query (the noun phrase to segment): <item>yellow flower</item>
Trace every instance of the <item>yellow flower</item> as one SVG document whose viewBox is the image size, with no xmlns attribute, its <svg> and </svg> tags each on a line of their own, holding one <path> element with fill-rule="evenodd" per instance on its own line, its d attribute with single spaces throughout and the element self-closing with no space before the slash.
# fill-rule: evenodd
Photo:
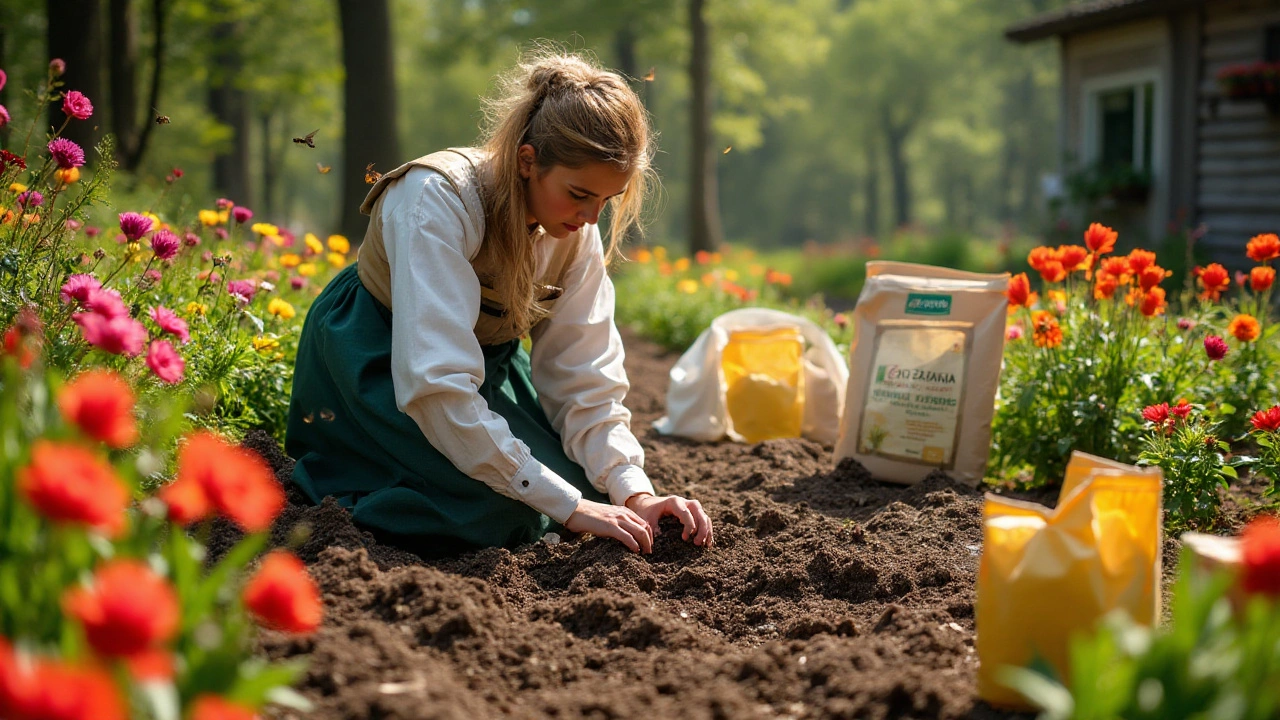
<svg viewBox="0 0 1280 720">
<path fill-rule="evenodd" d="M 765 271 L 764 266 L 759 264 L 751 264 L 748 269 L 748 274 L 754 277 L 759 277 L 763 275 Z"/>
<path fill-rule="evenodd" d="M 218 224 L 226 224 L 230 217 L 230 209 L 218 211 L 217 215 L 218 219 Z"/>
<path fill-rule="evenodd" d="M 644 264 L 650 263 L 653 259 L 653 252 L 645 248 L 639 248 L 635 254 L 635 261 Z"/>
<path fill-rule="evenodd" d="M 251 225 L 251 231 L 259 235 L 270 237 L 277 236 L 279 231 L 277 226 L 267 223 L 260 223 L 262 222 Z"/>
<path fill-rule="evenodd" d="M 301 262 L 300 256 L 294 253 L 284 253 L 279 258 L 279 264 L 285 268 L 293 268 L 298 267 Z"/>
<path fill-rule="evenodd" d="M 159 216 L 155 214 L 148 211 L 144 211 L 139 214 L 152 220 L 154 226 L 158 227 L 162 225 L 162 222 Z"/>
<path fill-rule="evenodd" d="M 192 301 L 186 305 L 186 314 L 193 317 L 197 315 L 204 316 L 207 314 L 208 308 L 207 304 L 200 303 Z"/>
<path fill-rule="evenodd" d="M 316 275 L 317 271 L 316 265 L 313 263 L 307 262 L 309 263 L 302 263 L 297 266 L 297 271 L 300 276 L 309 277 Z"/>
<path fill-rule="evenodd" d="M 667 250 L 662 246 L 656 246 L 653 250 L 654 259 L 660 262 L 666 260 L 667 256 Z"/>
<path fill-rule="evenodd" d="M 219 213 L 215 210 L 203 209 L 198 212 L 198 219 L 202 226 L 211 227 L 218 225 L 220 221 L 219 218 Z"/>
<path fill-rule="evenodd" d="M 264 353 L 271 352 L 280 346 L 278 340 L 264 336 L 257 336 L 252 342 L 254 349 L 260 353 Z"/>
<path fill-rule="evenodd" d="M 724 275 L 725 273 L 725 279 L 731 282 L 736 282 L 739 278 L 739 274 L 736 270 L 732 269 L 726 269 Z"/>
<path fill-rule="evenodd" d="M 19 193 L 25 192 L 29 189 L 25 184 L 14 182 L 9 187 L 10 192 Z"/>
<path fill-rule="evenodd" d="M 679 292 L 689 294 L 693 294 L 697 292 L 699 288 L 699 284 L 697 281 L 690 279 L 683 279 L 678 282 L 676 286 Z"/>
<path fill-rule="evenodd" d="M 280 298 L 272 298 L 269 303 L 267 309 L 270 314 L 275 315 L 286 320 L 296 317 L 296 310 L 290 303 Z"/>
<path fill-rule="evenodd" d="M 54 174 L 61 184 L 68 185 L 75 183 L 80 179 L 81 175 L 79 168 L 71 167 L 72 168 L 59 169 Z"/>
<path fill-rule="evenodd" d="M 681 258 L 676 260 L 674 264 L 674 268 L 676 272 L 684 272 L 688 270 L 690 266 L 690 262 L 688 258 Z"/>
<path fill-rule="evenodd" d="M 345 266 L 346 262 L 346 257 L 342 253 L 336 252 L 330 252 L 327 257 L 329 263 L 335 268 L 341 268 Z"/>
<path fill-rule="evenodd" d="M 306 233 L 304 237 L 305 244 L 309 253 L 317 255 L 324 252 L 324 246 L 314 234 L 310 233 Z"/>
<path fill-rule="evenodd" d="M 328 247 L 332 252 L 344 254 L 348 253 L 350 249 L 350 244 L 348 240 L 345 236 L 335 234 L 329 236 L 327 241 Z"/>
<path fill-rule="evenodd" d="M 140 243 L 136 242 L 130 242 L 126 244 L 126 252 L 129 257 L 132 258 L 140 253 L 141 249 Z"/>
</svg>

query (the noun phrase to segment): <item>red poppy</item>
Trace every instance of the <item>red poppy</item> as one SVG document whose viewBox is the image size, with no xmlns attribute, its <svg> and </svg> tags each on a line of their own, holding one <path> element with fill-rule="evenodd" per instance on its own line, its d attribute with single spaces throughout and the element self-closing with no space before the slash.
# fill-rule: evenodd
<svg viewBox="0 0 1280 720">
<path fill-rule="evenodd" d="M 1085 232 L 1084 237 L 1086 246 L 1093 254 L 1100 255 L 1112 252 L 1119 234 L 1109 227 L 1093 222 Z"/>
<path fill-rule="evenodd" d="M 58 395 L 58 404 L 64 418 L 79 427 L 83 433 L 116 449 L 128 447 L 138 439 L 138 431 L 133 412 L 135 397 L 133 391 L 125 380 L 112 371 L 96 369 L 83 373 L 66 385 Z"/>
<path fill-rule="evenodd" d="M 28 340 L 27 335 L 20 326 L 15 324 L 6 330 L 3 337 L 3 354 L 14 357 L 21 369 L 26 370 L 32 365 L 36 357 L 36 353 L 32 347 L 32 341 Z"/>
<path fill-rule="evenodd" d="M 1250 286 L 1256 292 L 1265 292 L 1273 285 L 1276 273 L 1274 269 L 1266 266 L 1258 266 L 1251 269 L 1249 277 Z"/>
<path fill-rule="evenodd" d="M 1152 265 L 1137 273 L 1137 277 L 1139 285 L 1144 291 L 1148 291 L 1157 286 L 1166 278 L 1170 276 L 1170 272 L 1156 265 Z"/>
<path fill-rule="evenodd" d="M 1099 272 L 1096 281 L 1094 289 L 1094 298 L 1097 300 L 1108 300 L 1113 297 L 1119 285 L 1119 279 L 1111 273 Z"/>
<path fill-rule="evenodd" d="M 1042 274 L 1049 263 L 1055 262 L 1061 265 L 1061 259 L 1057 249 L 1046 246 L 1041 246 L 1032 249 L 1028 255 L 1028 264 L 1034 270 Z"/>
<path fill-rule="evenodd" d="M 1113 275 L 1119 284 L 1127 284 L 1130 280 L 1133 274 L 1130 268 L 1128 259 L 1124 257 L 1111 257 L 1103 260 L 1098 272 Z"/>
<path fill-rule="evenodd" d="M 203 694 L 196 697 L 191 710 L 190 720 L 258 720 L 259 716 L 253 709 L 231 702 L 219 696 L 211 694 Z"/>
<path fill-rule="evenodd" d="M 127 714 L 123 697 L 109 675 L 100 669 L 74 666 L 38 658 L 20 658 L 5 639 L 0 638 L 0 717 L 9 720 L 126 720 Z"/>
<path fill-rule="evenodd" d="M 112 536 L 117 535 L 125 526 L 125 510 L 129 497 L 128 491 L 111 466 L 86 448 L 70 443 L 61 443 L 40 439 L 33 446 L 30 464 L 17 470 L 18 491 L 43 515 L 54 522 L 83 524 L 103 531 Z"/>
<path fill-rule="evenodd" d="M 1084 269 L 1089 257 L 1089 251 L 1084 247 L 1076 245 L 1063 245 L 1058 247 L 1058 253 L 1059 259 L 1065 269 L 1069 272 Z"/>
<path fill-rule="evenodd" d="M 1044 282 L 1049 283 L 1055 283 L 1060 282 L 1066 278 L 1069 274 L 1066 268 L 1061 262 L 1055 260 L 1045 262 L 1039 271 Z"/>
<path fill-rule="evenodd" d="M 1028 306 L 1033 294 L 1031 291 L 1028 276 L 1024 273 L 1020 273 L 1010 279 L 1008 289 L 1006 293 L 1010 306 L 1017 307 L 1024 306 Z"/>
<path fill-rule="evenodd" d="M 1247 254 L 1249 258 L 1259 263 L 1266 262 L 1273 259 L 1280 258 L 1280 236 L 1273 234 L 1261 234 L 1252 238 L 1247 245 Z"/>
<path fill-rule="evenodd" d="M 309 633 L 318 628 L 322 620 L 323 610 L 318 587 L 307 571 L 301 560 L 288 551 L 276 550 L 265 556 L 260 567 L 245 587 L 243 597 L 245 607 L 265 626 L 278 630 L 295 633 Z"/>
<path fill-rule="evenodd" d="M 1280 521 L 1276 517 L 1263 515 L 1257 517 L 1246 527 L 1241 536 L 1242 544 L 1242 586 L 1246 593 L 1264 595 L 1280 599 Z"/>
<path fill-rule="evenodd" d="M 1231 284 L 1229 272 L 1221 264 L 1213 263 L 1203 269 L 1199 277 L 1199 282 L 1204 290 L 1199 297 L 1217 301 L 1223 293 L 1229 290 Z"/>
<path fill-rule="evenodd" d="M 63 606 L 67 614 L 80 622 L 89 645 L 97 654 L 107 657 L 129 657 L 145 652 L 171 639 L 179 627 L 180 609 L 177 594 L 169 582 L 138 560 L 122 559 L 108 562 L 95 572 L 92 587 L 75 587 L 64 593 Z"/>
<path fill-rule="evenodd" d="M 1153 317 L 1157 315 L 1163 314 L 1167 306 L 1165 289 L 1158 287 L 1153 287 L 1148 291 L 1141 294 L 1139 308 L 1141 313 L 1147 317 Z"/>
<path fill-rule="evenodd" d="M 1253 427 L 1257 430 L 1265 432 L 1275 432 L 1280 431 L 1280 404 L 1265 410 L 1260 410 L 1255 413 L 1251 420 Z"/>
<path fill-rule="evenodd" d="M 1127 257 L 1129 268 L 1133 274 L 1138 275 L 1145 269 L 1155 264 L 1156 260 L 1156 253 L 1140 249 L 1134 249 Z"/>
<path fill-rule="evenodd" d="M 200 519 L 212 508 L 233 521 L 247 532 L 258 532 L 268 529 L 283 508 L 285 501 L 283 490 L 275 479 L 269 466 L 255 453 L 229 444 L 209 431 L 199 431 L 190 435 L 179 451 L 177 477 L 173 484 L 161 492 L 161 499 L 169 503 L 171 519 L 185 523 Z"/>
</svg>

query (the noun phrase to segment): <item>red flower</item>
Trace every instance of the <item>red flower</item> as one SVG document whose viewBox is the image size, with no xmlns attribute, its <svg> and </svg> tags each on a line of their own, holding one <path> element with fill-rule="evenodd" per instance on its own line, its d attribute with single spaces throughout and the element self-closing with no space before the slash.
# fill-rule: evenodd
<svg viewBox="0 0 1280 720">
<path fill-rule="evenodd" d="M 1155 264 L 1156 260 L 1156 256 L 1154 252 L 1139 249 L 1135 249 L 1129 254 L 1127 258 L 1130 271 L 1135 275 L 1140 275 L 1143 270 Z"/>
<path fill-rule="evenodd" d="M 1085 243 L 1090 251 L 1097 255 L 1101 255 L 1112 252 L 1119 234 L 1109 227 L 1096 223 L 1092 223 L 1084 234 Z"/>
<path fill-rule="evenodd" d="M 1148 406 L 1142 410 L 1142 414 L 1143 418 L 1157 427 L 1161 427 L 1168 422 L 1170 415 L 1170 407 L 1166 402 L 1161 404 Z"/>
<path fill-rule="evenodd" d="M 179 451 L 176 481 L 161 491 L 160 498 L 170 505 L 170 518 L 184 524 L 201 520 L 212 508 L 232 520 L 247 532 L 258 532 L 268 529 L 285 504 L 284 494 L 267 464 L 257 454 L 229 444 L 210 432 L 199 431 L 192 434 Z"/>
<path fill-rule="evenodd" d="M 1032 314 L 1033 335 L 1032 340 L 1037 347 L 1052 349 L 1058 347 L 1063 341 L 1064 335 L 1058 322 L 1051 313 L 1044 311 L 1039 311 Z"/>
<path fill-rule="evenodd" d="M 1253 427 L 1257 430 L 1265 432 L 1275 432 L 1280 431 L 1280 404 L 1265 410 L 1260 410 L 1255 413 L 1251 420 Z"/>
<path fill-rule="evenodd" d="M 1108 274 L 1116 278 L 1118 284 L 1128 284 L 1133 274 L 1130 268 L 1128 259 L 1124 257 L 1111 257 L 1103 260 L 1099 270 L 1100 273 Z"/>
<path fill-rule="evenodd" d="M 1205 337 L 1204 344 L 1207 356 L 1212 361 L 1219 361 L 1227 354 L 1229 347 L 1221 336 L 1210 335 Z"/>
<path fill-rule="evenodd" d="M 1280 599 L 1280 520 L 1273 516 L 1257 516 L 1245 529 L 1242 534 L 1242 586 L 1246 593 L 1264 595 Z"/>
<path fill-rule="evenodd" d="M 1060 262 L 1055 260 L 1045 262 L 1039 271 L 1042 278 L 1046 283 L 1055 283 L 1060 282 L 1068 276 L 1068 272 L 1065 266 Z"/>
<path fill-rule="evenodd" d="M 1182 399 L 1175 405 L 1170 407 L 1169 410 L 1170 414 L 1177 417 L 1177 418 L 1185 421 L 1193 410 L 1193 406 L 1184 399 Z"/>
<path fill-rule="evenodd" d="M 1048 263 L 1055 262 L 1061 264 L 1061 259 L 1057 249 L 1046 246 L 1041 246 L 1032 249 L 1028 255 L 1028 263 L 1032 269 L 1043 274 L 1044 270 Z"/>
<path fill-rule="evenodd" d="M 1252 238 L 1247 245 L 1247 254 L 1249 258 L 1259 263 L 1266 262 L 1273 259 L 1280 258 L 1280 236 L 1273 234 L 1261 234 Z"/>
<path fill-rule="evenodd" d="M 708 264 L 711 260 L 711 253 L 705 250 L 700 250 L 695 253 L 695 260 L 697 264 L 702 265 Z"/>
<path fill-rule="evenodd" d="M 73 666 L 37 658 L 19 657 L 5 639 L 0 638 L 0 718 L 7 720 L 125 720 L 127 716 L 125 701 L 110 676 L 102 670 Z"/>
<path fill-rule="evenodd" d="M 1251 288 L 1256 292 L 1264 292 L 1270 288 L 1274 282 L 1276 272 L 1274 269 L 1266 266 L 1258 266 L 1251 269 L 1249 280 Z"/>
<path fill-rule="evenodd" d="M 1088 250 L 1084 247 L 1076 245 L 1061 245 L 1058 249 L 1058 254 L 1060 261 L 1065 269 L 1070 272 L 1085 268 L 1089 255 Z"/>
<path fill-rule="evenodd" d="M 128 491 L 110 466 L 92 452 L 78 445 L 39 439 L 33 446 L 30 464 L 17 470 L 18 489 L 31 505 L 53 522 L 84 524 L 104 531 L 113 536 L 124 528 Z"/>
<path fill-rule="evenodd" d="M 209 693 L 197 696 L 192 706 L 190 720 L 258 720 L 259 716 L 254 710 L 231 702 L 221 697 Z"/>
<path fill-rule="evenodd" d="M 1097 300 L 1108 300 L 1113 297 L 1119 285 L 1119 279 L 1114 274 L 1099 271 L 1094 289 L 1094 298 Z"/>
<path fill-rule="evenodd" d="M 112 371 L 95 369 L 83 373 L 66 385 L 58 395 L 58 404 L 64 418 L 79 427 L 84 434 L 117 449 L 128 447 L 138 439 L 138 433 L 133 412 L 135 398 L 132 390 L 125 380 Z"/>
<path fill-rule="evenodd" d="M 1160 314 L 1163 314 L 1167 305 L 1166 300 L 1166 293 L 1164 289 L 1159 287 L 1153 287 L 1148 291 L 1141 294 L 1139 308 L 1142 314 L 1147 317 L 1153 317 Z"/>
<path fill-rule="evenodd" d="M 1010 279 L 1008 289 L 1006 292 L 1010 306 L 1017 307 L 1029 305 L 1033 298 L 1028 277 L 1025 273 L 1020 273 Z"/>
<path fill-rule="evenodd" d="M 1221 264 L 1213 263 L 1203 269 L 1199 277 L 1199 282 L 1203 288 L 1200 298 L 1218 301 L 1224 291 L 1230 290 L 1230 276 L 1227 270 Z"/>
<path fill-rule="evenodd" d="M 29 334 L 22 329 L 19 325 L 15 324 L 5 331 L 3 338 L 3 353 L 15 358 L 20 368 L 26 370 L 32 365 L 36 357 L 36 353 L 32 348 L 34 341 L 28 340 Z"/>
<path fill-rule="evenodd" d="M 1136 273 L 1139 285 L 1144 291 L 1149 291 L 1159 285 L 1165 278 L 1169 277 L 1172 273 L 1156 265 L 1153 265 L 1143 269 L 1140 273 Z"/>
<path fill-rule="evenodd" d="M 246 586 L 243 595 L 244 606 L 264 625 L 277 630 L 295 633 L 311 633 L 321 624 L 323 611 L 319 590 L 300 559 L 288 551 L 276 550 L 265 556 L 260 567 Z"/>
<path fill-rule="evenodd" d="M 133 558 L 109 561 L 95 572 L 92 587 L 74 587 L 63 595 L 63 606 L 68 616 L 74 617 L 82 626 L 88 643 L 98 655 L 108 657 L 130 657 L 149 651 L 171 639 L 178 629 L 180 617 L 179 601 L 173 586 L 143 563 Z"/>
<path fill-rule="evenodd" d="M 1238 314 L 1229 322 L 1227 330 L 1229 333 L 1242 342 L 1251 342 L 1255 340 L 1260 336 L 1261 328 L 1259 321 L 1251 315 L 1245 314 Z"/>
</svg>

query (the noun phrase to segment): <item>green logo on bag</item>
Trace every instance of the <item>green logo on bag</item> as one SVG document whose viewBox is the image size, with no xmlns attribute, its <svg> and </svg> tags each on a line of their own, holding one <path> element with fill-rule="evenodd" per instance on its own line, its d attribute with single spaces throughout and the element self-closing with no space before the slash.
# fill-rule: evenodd
<svg viewBox="0 0 1280 720">
<path fill-rule="evenodd" d="M 949 315 L 951 311 L 952 297 L 948 295 L 943 295 L 912 293 L 908 297 L 905 308 L 905 314 L 932 315 Z"/>
<path fill-rule="evenodd" d="M 877 366 L 877 369 L 875 383 L 883 383 L 885 379 L 885 372 L 886 368 L 884 365 Z"/>
</svg>

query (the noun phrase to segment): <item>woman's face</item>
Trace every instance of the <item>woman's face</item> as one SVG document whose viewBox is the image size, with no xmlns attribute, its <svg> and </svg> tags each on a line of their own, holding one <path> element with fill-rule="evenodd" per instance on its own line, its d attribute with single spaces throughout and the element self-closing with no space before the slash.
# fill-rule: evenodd
<svg viewBox="0 0 1280 720">
<path fill-rule="evenodd" d="M 564 238 L 588 223 L 595 224 L 607 200 L 622 193 L 629 180 L 629 173 L 624 172 L 607 163 L 590 163 L 577 169 L 556 165 L 544 172 L 537 170 L 535 149 L 526 143 L 519 150 L 521 176 L 526 180 L 526 199 L 529 215 L 526 222 L 539 224 L 548 234 L 556 238 Z"/>
</svg>

